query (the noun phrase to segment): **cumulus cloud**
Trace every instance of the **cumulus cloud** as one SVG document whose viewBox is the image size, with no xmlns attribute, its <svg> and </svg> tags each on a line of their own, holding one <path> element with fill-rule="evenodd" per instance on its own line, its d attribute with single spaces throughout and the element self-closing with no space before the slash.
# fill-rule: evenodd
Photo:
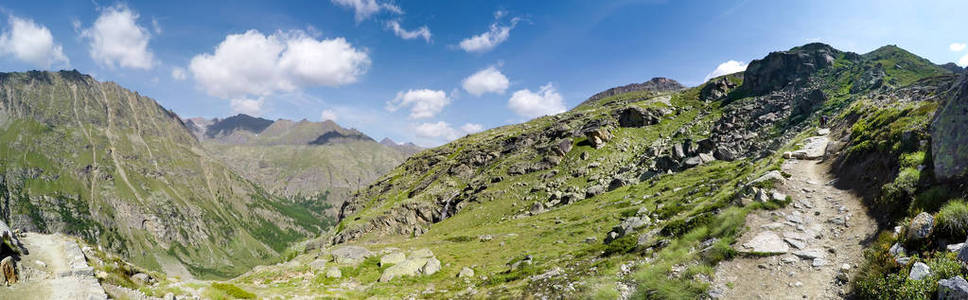
<svg viewBox="0 0 968 300">
<path fill-rule="evenodd" d="M 400 25 L 399 21 L 393 20 L 387 22 L 387 27 L 393 31 L 395 35 L 405 40 L 409 40 L 417 38 L 421 38 L 430 43 L 432 34 L 427 26 L 422 26 L 415 30 L 409 31 L 405 29 Z"/>
<path fill-rule="evenodd" d="M 395 98 L 387 102 L 386 109 L 390 111 L 395 111 L 405 107 L 410 107 L 410 118 L 414 119 L 429 118 L 434 116 L 441 111 L 447 105 L 452 102 L 443 90 L 438 90 L 420 89 L 416 90 L 411 89 L 405 92 L 398 92 Z"/>
<path fill-rule="evenodd" d="M 442 121 L 440 121 L 433 123 L 422 123 L 416 126 L 414 131 L 418 137 L 437 140 L 443 139 L 448 141 L 457 139 L 464 135 L 478 132 L 483 130 L 483 126 L 479 124 L 467 123 L 462 126 L 458 129 L 456 129 L 446 122 Z"/>
<path fill-rule="evenodd" d="M 69 65 L 69 60 L 63 53 L 62 46 L 54 41 L 53 37 L 49 29 L 45 26 L 36 24 L 33 20 L 10 15 L 8 15 L 8 26 L 0 36 L 0 52 L 6 55 L 10 55 L 20 60 L 31 64 L 38 67 L 49 68 L 52 64 L 60 62 L 65 65 Z"/>
<path fill-rule="evenodd" d="M 968 47 L 965 43 L 951 43 L 949 46 L 950 51 L 959 52 L 963 50 L 967 47 Z"/>
<path fill-rule="evenodd" d="M 111 67 L 118 65 L 124 68 L 151 69 L 156 63 L 153 53 L 147 48 L 151 35 L 149 31 L 138 24 L 139 14 L 123 5 L 117 5 L 104 9 L 91 27 L 81 30 L 81 36 L 89 41 L 89 50 L 91 58 L 101 64 Z"/>
<path fill-rule="evenodd" d="M 304 31 L 277 32 L 267 36 L 256 30 L 249 30 L 242 34 L 229 34 L 215 49 L 213 53 L 203 53 L 192 58 L 189 68 L 198 84 L 210 95 L 226 99 L 239 98 L 249 95 L 266 96 L 279 91 L 290 92 L 304 87 L 319 86 L 339 86 L 356 82 L 367 70 L 371 62 L 366 52 L 355 48 L 343 38 L 336 38 L 319 40 L 309 36 Z"/>
<path fill-rule="evenodd" d="M 461 130 L 469 134 L 470 133 L 474 133 L 479 132 L 483 130 L 483 126 L 481 124 L 471 123 L 467 123 L 462 126 L 461 125 Z"/>
<path fill-rule="evenodd" d="M 499 11 L 495 13 L 495 22 L 491 24 L 488 31 L 465 39 L 459 43 L 459 47 L 465 51 L 471 53 L 482 53 L 490 51 L 508 39 L 511 31 L 517 24 L 520 20 L 520 18 L 512 18 L 508 24 L 500 24 L 501 19 L 507 14 L 503 11 Z"/>
<path fill-rule="evenodd" d="M 464 90 L 473 95 L 480 96 L 486 93 L 490 93 L 503 94 L 509 86 L 509 81 L 506 76 L 499 71 L 496 67 L 490 66 L 471 75 L 463 80 L 462 85 Z"/>
<path fill-rule="evenodd" d="M 231 99 L 230 107 L 231 107 L 233 113 L 240 113 L 258 117 L 261 116 L 263 111 L 262 108 L 264 101 L 261 99 L 257 99 L 239 98 L 237 99 Z"/>
<path fill-rule="evenodd" d="M 561 95 L 557 92 L 552 83 L 549 83 L 541 87 L 538 92 L 533 92 L 528 89 L 519 90 L 513 93 L 508 103 L 508 107 L 514 112 L 520 116 L 529 118 L 533 118 L 548 115 L 553 115 L 566 111 Z"/>
<path fill-rule="evenodd" d="M 355 18 L 357 22 L 367 19 L 373 15 L 382 11 L 386 11 L 398 14 L 402 14 L 403 12 L 398 6 L 388 3 L 382 3 L 375 0 L 332 0 L 332 3 L 353 10 L 355 14 Z"/>
<path fill-rule="evenodd" d="M 171 73 L 172 78 L 178 80 L 183 80 L 187 78 L 186 70 L 184 68 L 180 67 L 173 67 Z"/>
<path fill-rule="evenodd" d="M 748 64 L 740 61 L 730 60 L 720 64 L 711 72 L 707 74 L 703 81 L 707 81 L 710 79 L 720 76 L 734 73 L 743 71 L 747 68 Z"/>
<path fill-rule="evenodd" d="M 966 54 L 966 55 L 960 58 L 957 64 L 963 67 L 964 67 L 968 66 L 968 54 Z"/>
<path fill-rule="evenodd" d="M 326 109 L 321 112 L 321 120 L 324 121 L 328 120 L 335 121 L 337 120 L 337 114 L 334 110 L 330 109 Z"/>
</svg>

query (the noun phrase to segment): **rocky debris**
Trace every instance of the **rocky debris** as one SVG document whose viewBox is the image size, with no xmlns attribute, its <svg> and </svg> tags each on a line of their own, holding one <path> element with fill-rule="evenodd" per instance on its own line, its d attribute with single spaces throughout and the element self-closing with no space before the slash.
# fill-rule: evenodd
<svg viewBox="0 0 968 300">
<path fill-rule="evenodd" d="M 463 267 L 459 272 L 457 275 L 458 278 L 473 278 L 475 273 L 474 270 L 468 267 Z"/>
<path fill-rule="evenodd" d="M 14 260 L 12 256 L 8 256 L 0 260 L 0 275 L 2 275 L 2 278 L 0 278 L 0 283 L 7 284 L 14 284 L 18 282 L 18 276 L 17 271 Z"/>
<path fill-rule="evenodd" d="M 707 83 L 702 89 L 700 93 L 700 100 L 710 101 L 722 99 L 728 95 L 729 91 L 738 86 L 730 81 L 724 76 L 717 79 L 714 79 Z"/>
<path fill-rule="evenodd" d="M 382 267 L 383 266 L 397 264 L 406 260 L 406 255 L 401 252 L 392 252 L 381 257 L 379 265 Z"/>
<path fill-rule="evenodd" d="M 584 129 L 583 133 L 586 137 L 588 141 L 593 147 L 597 149 L 603 147 L 612 137 L 611 133 L 607 129 L 603 127 L 596 126 L 585 130 Z"/>
<path fill-rule="evenodd" d="M 622 127 L 641 127 L 656 124 L 661 120 L 661 113 L 633 106 L 621 110 L 618 114 L 619 125 Z"/>
<path fill-rule="evenodd" d="M 772 170 L 755 179 L 746 185 L 751 186 L 761 182 L 774 181 L 781 182 L 785 181 L 785 177 L 783 177 L 781 172 L 776 170 Z"/>
<path fill-rule="evenodd" d="M 909 279 L 914 280 L 920 280 L 926 277 L 931 275 L 931 271 L 930 267 L 922 262 L 916 262 L 911 268 L 909 275 Z"/>
<path fill-rule="evenodd" d="M 588 103 L 612 96 L 635 91 L 643 91 L 664 92 L 680 90 L 686 88 L 674 80 L 660 77 L 657 77 L 642 83 L 635 83 L 623 86 L 608 89 L 608 90 L 595 94 L 584 102 L 582 104 Z"/>
<path fill-rule="evenodd" d="M 945 103 L 943 107 L 939 108 L 931 125 L 931 143 L 932 159 L 934 166 L 934 173 L 937 178 L 943 180 L 950 180 L 965 175 L 968 170 L 968 133 L 968 114 L 964 113 L 968 110 L 968 75 L 968 71 L 964 71 L 956 84 L 958 90 L 953 98 Z"/>
<path fill-rule="evenodd" d="M 796 105 L 793 109 L 793 115 L 801 115 L 803 116 L 808 115 L 812 112 L 819 106 L 823 103 L 827 101 L 827 96 L 819 89 L 815 89 L 803 96 L 803 98 L 798 101 L 795 101 Z"/>
<path fill-rule="evenodd" d="M 439 271 L 441 267 L 441 263 L 433 254 L 429 249 L 421 249 L 412 252 L 406 259 L 384 270 L 379 279 L 380 282 L 388 282 L 397 277 L 406 276 L 431 275 Z"/>
<path fill-rule="evenodd" d="M 934 222 L 934 218 L 930 213 L 923 212 L 914 217 L 908 226 L 906 236 L 908 240 L 920 240 L 925 238 L 931 234 L 933 230 Z"/>
<path fill-rule="evenodd" d="M 937 299 L 942 300 L 959 300 L 968 299 L 968 282 L 961 275 L 947 279 L 943 279 L 938 282 L 938 290 Z"/>
<path fill-rule="evenodd" d="M 479 236 L 479 241 L 484 242 L 485 242 L 489 241 L 493 239 L 493 236 L 489 234 L 487 234 Z"/>
<path fill-rule="evenodd" d="M 360 263 L 368 257 L 375 255 L 364 247 L 356 246 L 339 246 L 330 251 L 334 261 L 338 264 L 352 265 L 356 265 Z"/>
<path fill-rule="evenodd" d="M 742 245 L 755 253 L 770 254 L 780 254 L 789 252 L 789 247 L 780 236 L 773 232 L 769 231 L 765 231 L 757 234 L 749 241 Z"/>
<path fill-rule="evenodd" d="M 805 139 L 803 149 L 784 153 L 784 158 L 792 158 L 810 160 L 816 160 L 821 159 L 824 157 L 829 140 L 826 136 L 815 136 Z"/>
<path fill-rule="evenodd" d="M 762 59 L 752 61 L 745 70 L 743 87 L 748 88 L 750 92 L 757 95 L 781 89 L 791 84 L 805 81 L 810 74 L 832 65 L 839 51 L 827 45 L 819 43 L 812 43 L 786 51 L 771 53 Z"/>
</svg>

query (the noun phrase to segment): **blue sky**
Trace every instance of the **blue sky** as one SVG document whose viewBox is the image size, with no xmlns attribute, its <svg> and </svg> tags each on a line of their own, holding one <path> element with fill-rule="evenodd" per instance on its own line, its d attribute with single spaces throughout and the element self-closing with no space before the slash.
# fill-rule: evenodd
<svg viewBox="0 0 968 300">
<path fill-rule="evenodd" d="M 968 5 L 962 1 L 932 1 L 931 5 L 908 1 L 716 1 L 440 1 L 333 0 L 329 1 L 234 1 L 231 5 L 201 1 L 87 2 L 17 1 L 0 5 L 0 71 L 75 68 L 102 81 L 113 81 L 153 98 L 182 116 L 226 117 L 242 111 L 272 119 L 333 119 L 344 126 L 355 127 L 378 139 L 386 137 L 432 147 L 471 132 L 522 121 L 571 108 L 598 91 L 659 76 L 672 78 L 690 86 L 699 84 L 714 70 L 740 71 L 746 63 L 774 51 L 820 40 L 842 50 L 864 53 L 892 43 L 938 63 L 957 62 L 968 65 L 968 18 L 963 17 Z"/>
</svg>

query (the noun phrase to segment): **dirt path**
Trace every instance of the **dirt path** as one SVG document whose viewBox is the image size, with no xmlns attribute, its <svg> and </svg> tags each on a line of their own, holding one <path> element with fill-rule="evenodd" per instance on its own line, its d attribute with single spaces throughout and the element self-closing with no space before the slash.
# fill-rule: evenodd
<svg viewBox="0 0 968 300">
<path fill-rule="evenodd" d="M 9 287 L 0 288 L 0 299 L 107 299 L 106 295 L 94 276 L 92 268 L 88 266 L 83 254 L 77 244 L 62 235 L 52 234 L 26 233 L 21 241 L 29 251 L 28 255 L 22 256 L 20 262 L 20 273 L 21 281 Z"/>
<path fill-rule="evenodd" d="M 716 267 L 715 280 L 709 295 L 725 299 L 839 299 L 846 295 L 848 287 L 841 278 L 855 274 L 858 264 L 863 260 L 863 243 L 876 234 L 877 224 L 867 213 L 861 199 L 847 191 L 837 189 L 830 184 L 833 178 L 829 175 L 830 164 L 811 160 L 789 159 L 781 168 L 792 177 L 777 185 L 776 190 L 793 198 L 793 202 L 783 209 L 771 211 L 763 210 L 751 213 L 747 218 L 747 231 L 735 245 L 739 251 L 753 251 L 748 246 L 754 238 L 772 241 L 776 255 L 766 256 L 749 254 L 723 263 Z"/>
</svg>

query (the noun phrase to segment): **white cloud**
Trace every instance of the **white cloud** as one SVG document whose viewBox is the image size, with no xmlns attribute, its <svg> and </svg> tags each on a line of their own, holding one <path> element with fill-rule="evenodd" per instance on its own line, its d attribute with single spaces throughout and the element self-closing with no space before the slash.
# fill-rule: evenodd
<svg viewBox="0 0 968 300">
<path fill-rule="evenodd" d="M 486 93 L 490 93 L 503 94 L 509 86 L 509 81 L 505 75 L 500 72 L 496 67 L 490 66 L 471 75 L 463 80 L 462 85 L 464 90 L 473 95 L 480 96 Z"/>
<path fill-rule="evenodd" d="M 460 129 L 456 129 L 446 122 L 442 121 L 439 121 L 435 123 L 421 123 L 414 128 L 417 137 L 436 140 L 444 140 L 448 141 L 457 139 L 467 134 L 479 132 L 483 130 L 483 126 L 479 124 L 467 123 L 460 127 Z"/>
<path fill-rule="evenodd" d="M 968 54 L 966 54 L 966 55 L 960 58 L 957 64 L 963 67 L 968 67 Z"/>
<path fill-rule="evenodd" d="M 711 72 L 707 74 L 703 81 L 704 83 L 710 79 L 720 76 L 734 73 L 744 71 L 747 67 L 749 65 L 740 61 L 730 60 L 720 64 Z"/>
<path fill-rule="evenodd" d="M 434 116 L 441 111 L 447 105 L 451 102 L 444 91 L 440 90 L 434 90 L 424 89 L 414 90 L 412 89 L 405 92 L 398 92 L 395 98 L 387 102 L 386 109 L 390 111 L 395 111 L 403 107 L 410 106 L 410 118 L 414 119 L 429 118 Z"/>
<path fill-rule="evenodd" d="M 309 36 L 302 31 L 278 32 L 267 36 L 256 30 L 249 30 L 242 34 L 230 34 L 215 49 L 213 53 L 200 54 L 192 58 L 189 68 L 199 85 L 210 95 L 226 99 L 237 98 L 249 95 L 266 96 L 278 91 L 293 91 L 302 87 L 319 86 L 337 86 L 354 83 L 366 72 L 371 62 L 366 52 L 355 48 L 343 38 L 318 40 Z"/>
<path fill-rule="evenodd" d="M 153 30 L 154 30 L 155 34 L 159 34 L 159 36 L 162 32 L 162 28 L 157 20 L 158 19 L 152 18 L 151 22 Z"/>
<path fill-rule="evenodd" d="M 561 95 L 557 92 L 552 83 L 549 83 L 541 87 L 537 93 L 531 91 L 527 89 L 516 91 L 511 97 L 508 102 L 508 107 L 514 112 L 520 116 L 529 118 L 533 118 L 546 115 L 553 115 L 566 111 Z"/>
<path fill-rule="evenodd" d="M 101 64 L 113 67 L 117 64 L 124 68 L 151 69 L 156 63 L 153 53 L 147 47 L 152 34 L 146 29 L 136 23 L 140 15 L 123 5 L 117 5 L 104 9 L 92 26 L 81 31 L 81 37 L 88 39 L 92 59 Z"/>
<path fill-rule="evenodd" d="M 337 120 L 337 114 L 334 110 L 330 109 L 326 109 L 321 112 L 321 120 L 324 121 L 328 120 L 335 121 Z"/>
<path fill-rule="evenodd" d="M 332 3 L 347 8 L 353 9 L 355 14 L 355 18 L 357 22 L 364 20 L 381 11 L 386 11 L 398 14 L 402 14 L 403 12 L 398 6 L 387 3 L 381 3 L 375 0 L 332 0 Z"/>
<path fill-rule="evenodd" d="M 183 80 L 187 78 L 186 70 L 184 68 L 180 67 L 173 67 L 171 73 L 172 78 L 178 80 Z"/>
<path fill-rule="evenodd" d="M 965 43 L 951 43 L 949 46 L 950 51 L 959 52 L 963 50 L 967 47 L 968 47 Z"/>
<path fill-rule="evenodd" d="M 54 41 L 53 37 L 49 29 L 45 26 L 36 24 L 33 20 L 21 18 L 12 15 L 8 15 L 8 22 L 9 26 L 0 36 L 0 53 L 12 55 L 18 59 L 38 67 L 49 68 L 52 64 L 60 62 L 67 66 L 69 62 L 68 58 L 63 54 L 62 46 Z"/>
<path fill-rule="evenodd" d="M 467 123 L 462 126 L 461 125 L 461 130 L 468 134 L 473 133 L 475 133 L 479 132 L 483 130 L 483 126 L 479 124 L 471 123 Z"/>
<path fill-rule="evenodd" d="M 231 99 L 230 107 L 231 107 L 233 113 L 240 113 L 258 117 L 262 115 L 262 106 L 264 102 L 262 99 L 257 99 L 240 98 L 236 99 Z"/>
<path fill-rule="evenodd" d="M 422 26 L 415 30 L 409 31 L 405 29 L 404 30 L 397 20 L 387 21 L 387 27 L 393 31 L 395 35 L 405 40 L 409 40 L 417 38 L 421 38 L 430 43 L 432 34 L 427 26 Z"/>
<path fill-rule="evenodd" d="M 459 44 L 460 48 L 467 52 L 474 53 L 482 53 L 490 51 L 508 39 L 511 31 L 517 24 L 521 20 L 518 18 L 513 18 L 510 20 L 510 24 L 503 25 L 499 24 L 500 19 L 507 14 L 503 11 L 499 11 L 495 13 L 495 22 L 491 24 L 488 31 L 462 40 Z"/>
</svg>

